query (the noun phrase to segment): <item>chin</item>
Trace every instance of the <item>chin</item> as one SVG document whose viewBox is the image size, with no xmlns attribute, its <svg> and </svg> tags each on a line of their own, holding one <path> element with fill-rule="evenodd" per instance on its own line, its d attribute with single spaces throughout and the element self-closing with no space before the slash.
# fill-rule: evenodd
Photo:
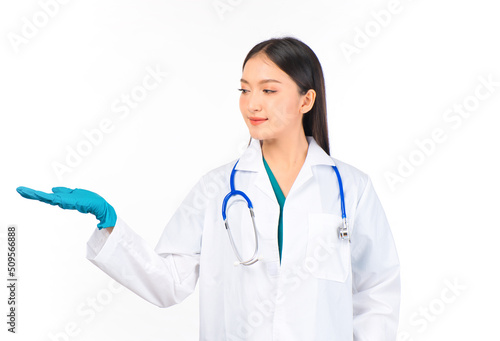
<svg viewBox="0 0 500 341">
<path fill-rule="evenodd" d="M 257 131 L 253 129 L 249 129 L 250 136 L 254 139 L 259 140 L 264 140 L 270 137 L 264 131 L 264 133 L 261 131 Z"/>
<path fill-rule="evenodd" d="M 249 133 L 251 137 L 257 140 L 262 140 L 273 139 L 277 138 L 278 135 L 276 131 L 273 131 L 272 127 L 265 127 L 254 126 L 250 124 L 246 126 L 249 128 Z"/>
</svg>

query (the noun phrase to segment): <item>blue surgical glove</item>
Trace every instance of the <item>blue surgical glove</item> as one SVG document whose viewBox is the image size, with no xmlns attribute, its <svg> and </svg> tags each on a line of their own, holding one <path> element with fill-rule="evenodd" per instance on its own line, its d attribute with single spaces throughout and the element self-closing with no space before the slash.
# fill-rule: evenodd
<svg viewBox="0 0 500 341">
<path fill-rule="evenodd" d="M 96 226 L 100 229 L 115 226 L 117 218 L 116 213 L 113 207 L 105 201 L 102 197 L 95 193 L 84 189 L 72 189 L 64 187 L 56 187 L 52 188 L 52 193 L 46 193 L 21 186 L 16 189 L 19 194 L 24 197 L 29 199 L 38 200 L 53 205 L 57 205 L 64 209 L 72 209 L 77 210 L 82 213 L 90 213 L 96 216 L 96 218 L 101 222 Z"/>
</svg>

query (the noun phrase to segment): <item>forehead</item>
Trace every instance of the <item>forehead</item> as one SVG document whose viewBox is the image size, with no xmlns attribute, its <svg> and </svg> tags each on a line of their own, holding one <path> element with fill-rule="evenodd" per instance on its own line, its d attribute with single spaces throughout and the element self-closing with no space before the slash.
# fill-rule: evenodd
<svg viewBox="0 0 500 341">
<path fill-rule="evenodd" d="M 261 83 L 273 81 L 276 81 L 280 83 L 288 83 L 292 81 L 290 77 L 268 58 L 268 57 L 261 53 L 259 53 L 248 60 L 244 67 L 241 82 L 244 83 Z"/>
</svg>

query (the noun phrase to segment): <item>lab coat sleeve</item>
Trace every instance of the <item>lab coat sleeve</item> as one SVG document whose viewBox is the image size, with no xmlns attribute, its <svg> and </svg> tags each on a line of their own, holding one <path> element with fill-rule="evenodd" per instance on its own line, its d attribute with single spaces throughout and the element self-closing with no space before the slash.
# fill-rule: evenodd
<svg viewBox="0 0 500 341">
<path fill-rule="evenodd" d="M 87 244 L 87 258 L 94 264 L 118 282 L 149 302 L 160 307 L 166 307 L 179 303 L 194 291 L 199 275 L 200 248 L 204 213 L 204 209 L 192 210 L 193 202 L 203 188 L 203 183 L 201 179 L 184 200 L 166 226 L 158 244 L 155 250 L 119 217 L 112 233 L 107 229 L 95 230 Z M 176 247 L 169 249 L 169 244 Z"/>
<path fill-rule="evenodd" d="M 393 237 L 385 214 L 378 197 L 373 188 L 371 180 L 367 178 L 366 185 L 358 202 L 352 230 L 351 245 L 353 308 L 353 341 L 395 341 L 397 337 L 400 301 L 400 272 L 399 261 Z"/>
</svg>

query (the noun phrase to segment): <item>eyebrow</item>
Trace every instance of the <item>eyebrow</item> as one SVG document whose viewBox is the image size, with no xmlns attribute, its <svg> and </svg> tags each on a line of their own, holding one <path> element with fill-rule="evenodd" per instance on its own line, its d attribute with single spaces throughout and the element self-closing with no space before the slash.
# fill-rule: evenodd
<svg viewBox="0 0 500 341">
<path fill-rule="evenodd" d="M 259 80 L 258 84 L 268 83 L 272 82 L 281 83 L 280 81 L 273 79 L 264 79 L 260 81 Z M 249 84 L 249 82 L 248 81 L 244 79 L 240 79 L 241 82 L 244 83 Z"/>
</svg>

